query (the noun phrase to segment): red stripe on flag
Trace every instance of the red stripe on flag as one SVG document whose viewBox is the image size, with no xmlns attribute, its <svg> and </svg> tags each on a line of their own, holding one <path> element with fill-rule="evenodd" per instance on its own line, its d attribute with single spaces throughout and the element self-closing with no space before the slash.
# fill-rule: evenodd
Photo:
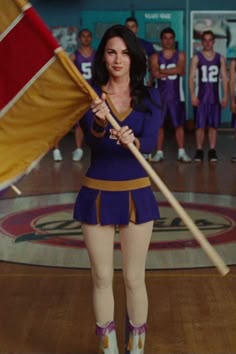
<svg viewBox="0 0 236 354">
<path fill-rule="evenodd" d="M 0 43 L 0 76 L 1 80 L 0 91 L 0 109 L 4 108 L 24 86 L 54 55 L 53 50 L 59 46 L 50 33 L 48 29 L 32 8 L 26 11 L 26 14 L 23 18 L 9 33 Z"/>
<path fill-rule="evenodd" d="M 46 46 L 46 44 L 53 50 L 54 50 L 60 46 L 55 38 L 52 34 L 50 30 L 45 24 L 41 18 L 33 8 L 32 7 L 25 11 L 25 14 L 28 18 L 32 26 L 35 30 L 40 32 L 40 35 L 43 39 Z"/>
</svg>

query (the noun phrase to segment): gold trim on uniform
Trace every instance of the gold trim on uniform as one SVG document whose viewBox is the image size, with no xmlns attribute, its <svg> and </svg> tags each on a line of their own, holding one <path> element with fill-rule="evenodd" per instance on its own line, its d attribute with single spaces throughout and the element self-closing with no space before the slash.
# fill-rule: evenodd
<svg viewBox="0 0 236 354">
<path fill-rule="evenodd" d="M 97 196 L 96 203 L 96 212 L 97 224 L 100 224 L 101 216 L 100 218 L 101 214 L 101 192 L 100 190 Z"/>
<path fill-rule="evenodd" d="M 151 185 L 150 180 L 148 177 L 146 177 L 135 179 L 123 181 L 100 180 L 88 177 L 84 177 L 82 184 L 83 186 L 104 191 L 126 191 L 138 189 L 147 187 Z"/>
<path fill-rule="evenodd" d="M 130 108 L 126 111 L 122 113 L 118 112 L 113 104 L 111 99 L 110 98 L 108 94 L 107 93 L 107 98 L 106 98 L 111 109 L 111 110 L 116 118 L 120 121 L 124 121 L 130 114 L 133 110 L 134 109 Z"/>
<path fill-rule="evenodd" d="M 136 211 L 135 206 L 131 193 L 129 193 L 129 209 L 130 221 L 134 223 L 136 222 Z"/>
</svg>

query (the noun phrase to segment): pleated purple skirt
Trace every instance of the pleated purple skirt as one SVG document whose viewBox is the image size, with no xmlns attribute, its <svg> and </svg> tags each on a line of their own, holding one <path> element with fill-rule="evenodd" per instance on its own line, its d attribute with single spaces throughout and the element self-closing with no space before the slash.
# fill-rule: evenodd
<svg viewBox="0 0 236 354">
<path fill-rule="evenodd" d="M 159 219 L 160 216 L 159 211 L 158 204 L 150 187 L 139 188 L 139 189 L 128 191 L 102 191 L 86 187 L 82 187 L 76 199 L 74 210 L 74 218 L 81 222 L 90 224 L 113 225 L 127 225 L 131 221 L 137 224 L 144 223 L 153 220 Z"/>
</svg>

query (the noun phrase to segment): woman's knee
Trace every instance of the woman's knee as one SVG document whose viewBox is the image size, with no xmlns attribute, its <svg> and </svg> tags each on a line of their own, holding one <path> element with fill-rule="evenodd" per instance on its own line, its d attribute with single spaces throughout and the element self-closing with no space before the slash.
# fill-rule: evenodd
<svg viewBox="0 0 236 354">
<path fill-rule="evenodd" d="M 101 289 L 108 288 L 112 286 L 113 278 L 113 268 L 112 270 L 108 269 L 98 269 L 92 271 L 92 275 L 94 284 L 96 287 Z"/>
<path fill-rule="evenodd" d="M 123 275 L 125 286 L 128 289 L 133 289 L 142 287 L 145 283 L 145 271 L 138 271 L 136 272 L 132 270 L 130 271 L 123 270 Z"/>
</svg>

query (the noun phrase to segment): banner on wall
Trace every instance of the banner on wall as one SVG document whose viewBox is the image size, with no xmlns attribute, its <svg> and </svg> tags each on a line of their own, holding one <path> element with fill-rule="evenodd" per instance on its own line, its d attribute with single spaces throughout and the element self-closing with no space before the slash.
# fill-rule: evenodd
<svg viewBox="0 0 236 354">
<path fill-rule="evenodd" d="M 176 45 L 179 50 L 184 50 L 184 29 L 183 31 L 184 12 L 182 11 L 148 11 L 138 10 L 134 12 L 139 24 L 139 29 L 138 36 L 143 38 L 153 43 L 154 47 L 157 51 L 161 50 L 161 46 L 160 35 L 162 30 L 167 27 L 171 27 L 175 31 L 176 37 Z"/>
<path fill-rule="evenodd" d="M 201 41 L 201 34 L 207 30 L 211 30 L 215 35 L 215 50 L 223 55 L 228 59 L 236 57 L 236 11 L 191 11 L 191 55 L 193 55 L 197 52 L 202 50 Z"/>
<path fill-rule="evenodd" d="M 171 27 L 175 30 L 178 49 L 184 50 L 184 29 L 183 25 L 184 21 L 184 12 L 175 10 L 171 11 L 156 11 L 152 10 L 148 11 L 142 10 L 135 10 L 134 15 L 138 22 L 139 28 L 137 36 L 152 42 L 156 50 L 160 50 L 160 32 L 166 27 Z M 107 11 L 82 11 L 80 15 L 82 19 L 82 26 L 91 30 L 93 34 L 93 45 L 96 49 L 106 29 L 114 24 L 125 24 L 125 19 L 131 16 L 131 11 Z"/>
<path fill-rule="evenodd" d="M 73 54 L 76 49 L 78 44 L 77 41 L 77 34 L 78 32 L 77 27 L 73 26 L 68 26 L 70 27 L 64 26 L 56 26 L 51 28 L 52 32 L 52 33 L 57 40 L 68 55 Z"/>
</svg>

